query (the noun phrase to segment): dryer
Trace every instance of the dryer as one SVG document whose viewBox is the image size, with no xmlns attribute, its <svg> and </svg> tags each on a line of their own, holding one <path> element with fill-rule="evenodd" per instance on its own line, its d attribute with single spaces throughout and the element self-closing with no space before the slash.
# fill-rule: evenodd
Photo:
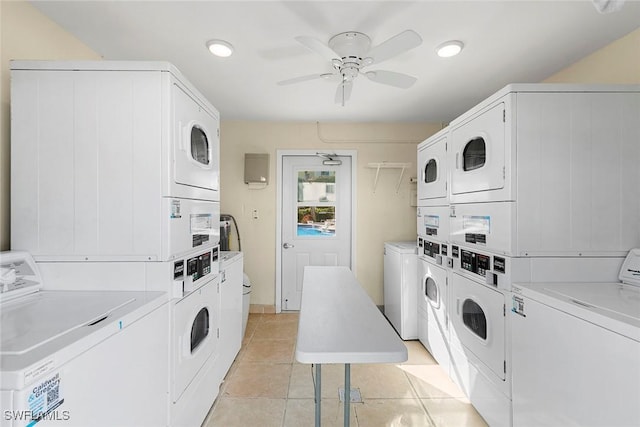
<svg viewBox="0 0 640 427">
<path fill-rule="evenodd" d="M 568 425 L 593 426 L 625 426 L 640 425 L 640 362 L 640 249 L 632 249 L 621 267 L 618 282 L 574 283 L 518 283 L 513 285 L 512 303 L 509 314 L 512 322 L 513 398 L 513 423 L 515 427 Z"/>
<path fill-rule="evenodd" d="M 180 257 L 191 251 L 218 245 L 219 238 L 219 113 L 171 64 L 162 62 L 108 61 L 11 61 L 12 158 L 12 248 L 31 252 L 37 261 L 122 261 L 164 261 Z"/>
</svg>

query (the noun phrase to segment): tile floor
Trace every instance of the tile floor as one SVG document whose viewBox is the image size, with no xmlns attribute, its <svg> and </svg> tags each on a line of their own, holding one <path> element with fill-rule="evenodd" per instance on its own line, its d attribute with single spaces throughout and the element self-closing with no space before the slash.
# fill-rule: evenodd
<svg viewBox="0 0 640 427">
<path fill-rule="evenodd" d="M 294 359 L 298 320 L 298 313 L 280 314 L 250 314 L 242 348 L 220 389 L 220 393 L 202 427 L 297 427 L 314 425 L 314 395 L 311 365 L 301 364 Z M 415 427 L 467 426 L 472 427 L 486 426 L 486 424 L 457 387 L 418 341 L 406 341 L 410 359 L 402 364 L 353 364 L 351 371 L 352 387 L 360 390 L 363 403 L 351 403 L 351 426 L 358 427 L 410 426 Z M 343 404 L 339 401 L 338 388 L 344 385 L 344 365 L 322 365 L 322 426 L 343 426 Z"/>
</svg>

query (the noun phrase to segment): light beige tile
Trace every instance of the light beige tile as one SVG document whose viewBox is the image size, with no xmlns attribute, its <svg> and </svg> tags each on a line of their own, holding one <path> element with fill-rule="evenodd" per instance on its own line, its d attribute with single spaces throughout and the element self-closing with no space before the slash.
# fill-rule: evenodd
<svg viewBox="0 0 640 427">
<path fill-rule="evenodd" d="M 242 359 L 243 362 L 285 363 L 292 363 L 295 344 L 295 340 L 261 340 L 255 339 L 249 342 L 243 354 Z"/>
<path fill-rule="evenodd" d="M 273 427 L 281 427 L 283 422 L 285 410 L 285 399 L 273 399 L 263 398 L 259 399 L 249 398 L 234 398 L 224 397 L 219 400 L 214 407 L 213 412 L 203 427 L 245 427 L 250 426 Z"/>
<path fill-rule="evenodd" d="M 366 427 L 374 426 L 413 427 L 428 427 L 433 425 L 419 400 L 415 399 L 366 399 L 363 404 L 353 405 L 358 419 L 359 426 Z"/>
<path fill-rule="evenodd" d="M 473 406 L 465 399 L 447 398 L 449 399 L 421 399 L 427 411 L 437 427 L 448 427 L 452 426 L 467 427 L 488 427 L 483 418 L 479 415 Z"/>
<path fill-rule="evenodd" d="M 439 365 L 402 365 L 402 369 L 406 372 L 409 379 L 415 390 L 418 397 L 423 398 L 464 398 L 465 396 L 463 392 L 449 377 L 447 373 L 443 371 Z"/>
<path fill-rule="evenodd" d="M 289 384 L 291 369 L 291 364 L 272 364 L 241 362 L 229 378 L 222 394 L 225 397 L 257 397 L 286 398 Z"/>
<path fill-rule="evenodd" d="M 262 321 L 260 317 L 257 317 L 261 315 L 254 315 L 250 314 L 248 319 L 244 337 L 243 336 L 243 341 L 250 340 L 254 333 L 258 325 Z"/>
<path fill-rule="evenodd" d="M 314 398 L 314 389 L 312 367 L 308 364 L 293 364 L 291 374 L 288 393 L 288 398 Z M 335 395 L 331 397 L 335 397 Z"/>
<path fill-rule="evenodd" d="M 286 313 L 270 314 L 263 314 L 263 321 L 266 322 L 299 322 L 299 313 L 295 312 L 284 312 Z"/>
<path fill-rule="evenodd" d="M 364 364 L 360 365 L 352 365 L 351 372 L 351 385 L 355 388 L 360 388 L 363 399 L 374 398 L 415 398 L 416 396 L 407 377 L 402 369 L 395 365 L 387 364 Z"/>
<path fill-rule="evenodd" d="M 294 427 L 313 426 L 315 421 L 315 404 L 314 399 L 290 399 L 287 400 L 285 415 L 284 427 Z M 344 414 L 344 404 L 337 399 L 322 399 L 321 412 L 321 425 L 324 427 L 336 427 L 343 426 Z M 352 405 L 350 415 L 350 425 L 353 427 L 358 427 L 358 422 Z"/>
<path fill-rule="evenodd" d="M 408 360 L 402 364 L 410 364 L 431 365 L 438 364 L 433 357 L 422 344 L 421 342 L 416 340 L 410 341 L 404 341 L 405 346 L 407 347 L 408 353 Z"/>
<path fill-rule="evenodd" d="M 266 339 L 296 339 L 297 333 L 298 323 L 294 321 L 266 321 L 264 320 L 258 324 L 251 340 Z"/>
</svg>

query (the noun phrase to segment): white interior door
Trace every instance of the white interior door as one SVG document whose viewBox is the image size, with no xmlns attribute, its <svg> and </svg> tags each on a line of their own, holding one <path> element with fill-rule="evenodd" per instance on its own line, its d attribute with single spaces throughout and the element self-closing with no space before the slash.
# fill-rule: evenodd
<svg viewBox="0 0 640 427">
<path fill-rule="evenodd" d="M 348 156 L 331 156 L 341 161 L 340 165 L 324 165 L 325 158 L 311 155 L 284 155 L 282 161 L 282 170 L 281 189 L 282 193 L 281 238 L 281 310 L 299 310 L 304 267 L 308 265 L 319 266 L 345 266 L 351 268 L 352 220 L 352 158 Z"/>
</svg>

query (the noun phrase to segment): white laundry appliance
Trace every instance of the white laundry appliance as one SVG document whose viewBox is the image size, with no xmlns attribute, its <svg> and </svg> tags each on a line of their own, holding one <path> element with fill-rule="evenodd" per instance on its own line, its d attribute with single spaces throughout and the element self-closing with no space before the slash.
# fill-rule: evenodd
<svg viewBox="0 0 640 427">
<path fill-rule="evenodd" d="M 1 252 L 0 257 L 2 271 L 0 301 L 0 405 L 3 411 L 0 423 L 3 427 L 60 425 L 71 426 L 104 426 L 123 425 L 156 426 L 166 424 L 167 416 L 166 372 L 168 368 L 168 335 L 165 329 L 169 316 L 166 292 L 112 291 L 43 291 L 43 282 L 33 258 L 26 252 Z"/>
<path fill-rule="evenodd" d="M 12 248 L 31 252 L 36 260 L 75 261 L 167 261 L 209 246 L 218 246 L 219 235 L 219 113 L 171 64 L 162 62 L 108 61 L 11 61 L 12 169 Z"/>
<path fill-rule="evenodd" d="M 474 406 L 491 426 L 511 426 L 511 318 L 507 315 L 513 282 L 591 282 L 615 280 L 615 272 L 619 270 L 622 257 L 513 257 L 501 256 L 469 246 L 452 245 L 453 270 L 449 284 L 451 308 L 449 312 L 451 357 L 451 377 L 465 392 Z"/>
<path fill-rule="evenodd" d="M 460 386 L 476 409 L 491 426 L 511 426 L 511 395 L 508 335 L 508 324 L 505 319 L 506 301 L 506 290 L 498 288 L 509 284 L 501 273 L 510 272 L 509 259 L 494 257 L 486 253 L 472 252 L 466 248 L 452 245 L 452 255 L 455 259 L 453 271 L 450 276 L 449 286 L 451 307 L 449 317 L 451 360 L 450 374 L 452 379 Z"/>
<path fill-rule="evenodd" d="M 456 218 L 451 225 L 452 242 L 471 245 L 513 256 L 625 256 L 629 249 L 640 245 L 638 218 L 640 214 L 640 195 L 638 191 L 640 154 L 640 124 L 636 117 L 640 106 L 640 85 L 590 85 L 532 84 L 507 86 L 451 122 L 450 178 L 450 200 Z M 468 203 L 482 204 L 483 209 L 475 209 L 474 213 L 463 211 Z"/>
<path fill-rule="evenodd" d="M 221 251 L 220 278 L 220 349 L 217 363 L 217 367 L 220 371 L 220 381 L 225 376 L 239 352 L 243 338 L 243 282 L 244 278 L 243 269 L 243 253 L 234 251 Z"/>
<path fill-rule="evenodd" d="M 384 314 L 403 340 L 418 339 L 417 312 L 418 281 L 417 276 L 417 253 L 415 240 L 407 242 L 385 242 L 383 267 L 384 271 Z"/>
<path fill-rule="evenodd" d="M 517 283 L 513 285 L 513 293 L 509 316 L 512 322 L 513 425 L 517 427 L 532 426 L 538 427 L 563 425 L 627 427 L 640 425 L 640 291 L 640 249 L 632 249 L 619 271 L 619 281 L 588 283 Z"/>
<path fill-rule="evenodd" d="M 417 150 L 418 184 L 418 206 L 438 206 L 447 205 L 449 200 L 448 194 L 449 190 L 448 185 L 449 174 L 448 169 L 449 164 L 447 156 L 449 133 L 449 128 L 444 128 L 418 145 Z"/>
<path fill-rule="evenodd" d="M 168 425 L 200 425 L 218 394 L 221 374 L 214 368 L 219 349 L 219 150 L 219 113 L 175 67 L 165 62 L 104 61 L 12 61 L 12 244 L 14 249 L 24 249 L 33 253 L 48 288 L 58 290 L 138 290 L 167 292 L 170 296 L 169 319 L 159 327 L 170 337 L 163 391 L 168 398 Z"/>
<path fill-rule="evenodd" d="M 448 319 L 450 307 L 450 297 L 449 286 L 452 258 L 448 257 L 448 244 L 440 243 L 418 237 L 418 244 L 419 255 L 418 264 L 418 338 L 446 373 L 449 373 L 451 361 L 449 343 L 449 323 Z"/>
</svg>

